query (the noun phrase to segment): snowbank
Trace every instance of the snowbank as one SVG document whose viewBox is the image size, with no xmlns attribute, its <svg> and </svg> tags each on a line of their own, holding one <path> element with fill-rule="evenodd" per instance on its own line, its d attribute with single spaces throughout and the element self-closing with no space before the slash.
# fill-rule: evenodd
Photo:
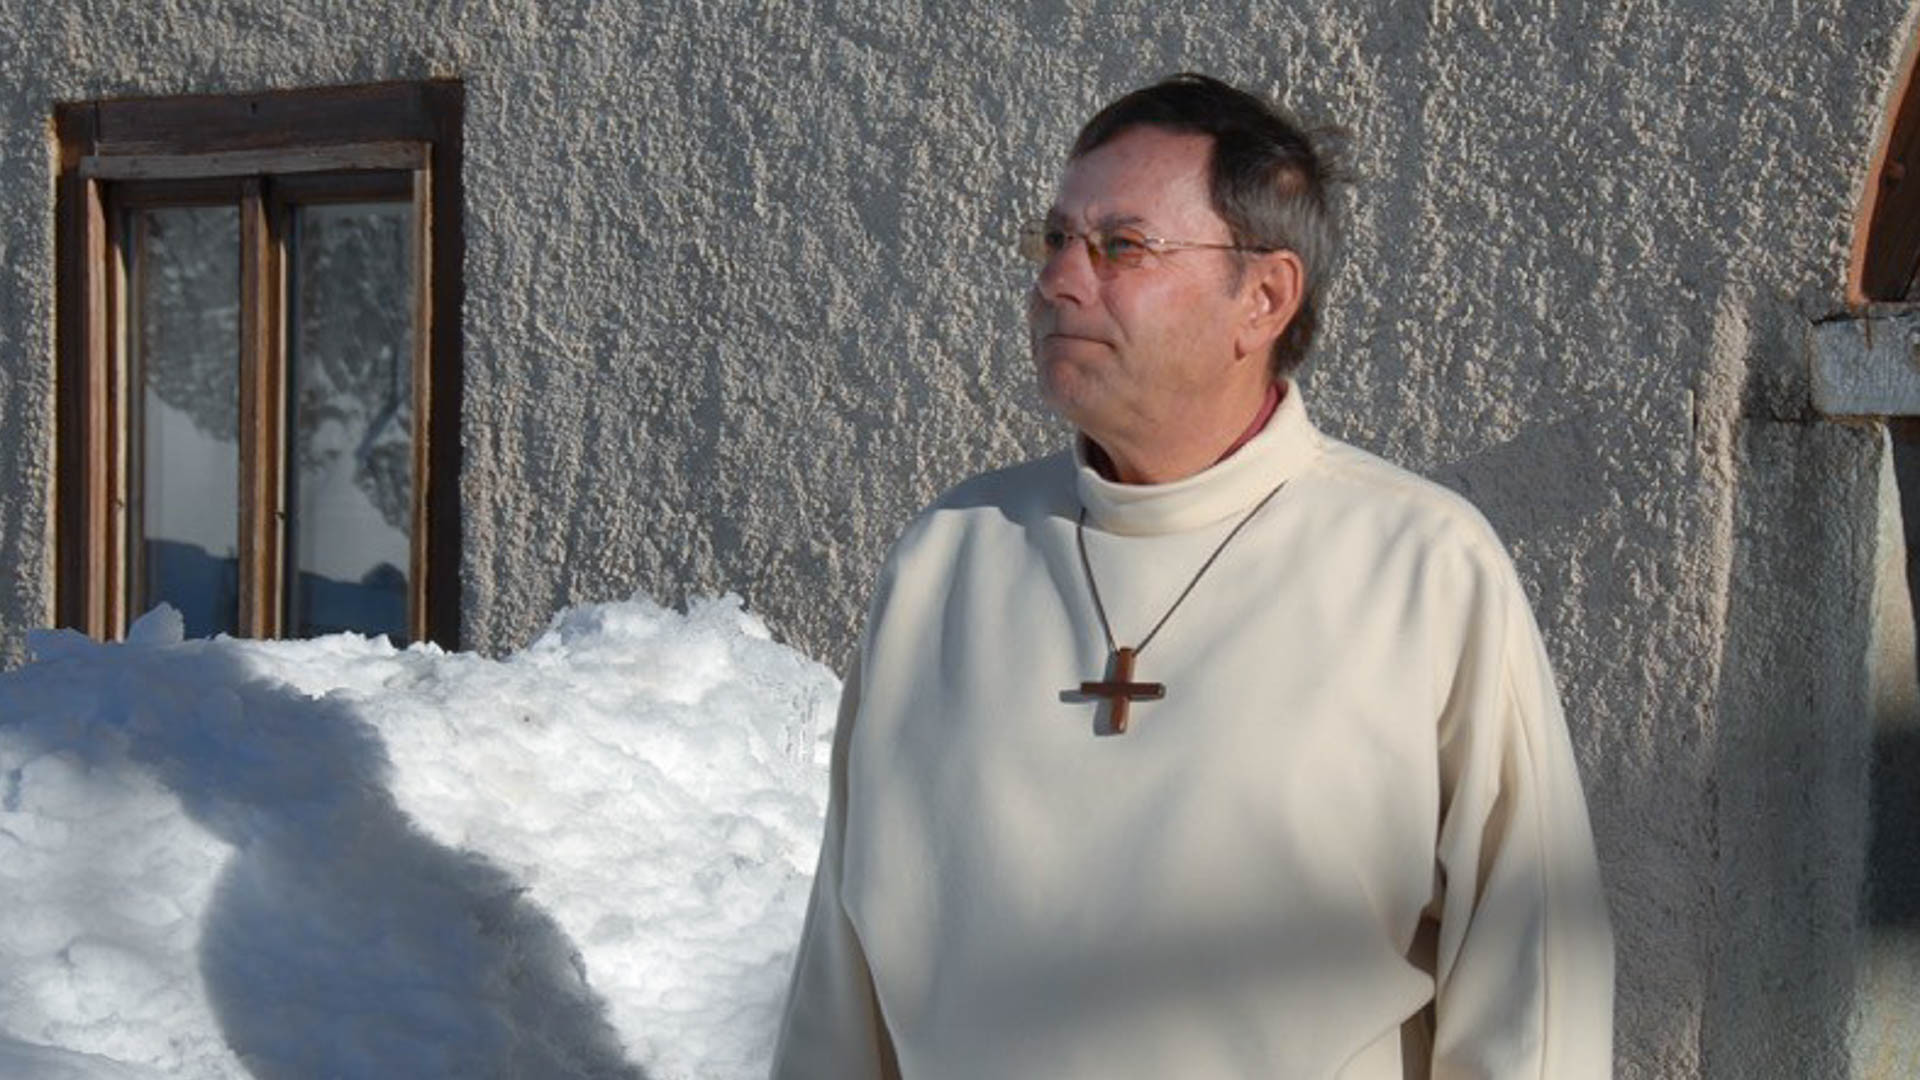
<svg viewBox="0 0 1920 1080">
<path fill-rule="evenodd" d="M 631 1077 L 710 1080 L 763 1076 L 817 850 L 836 683 L 830 671 L 773 641 L 729 598 L 697 604 L 683 616 L 642 601 L 570 609 L 527 649 L 500 660 L 342 635 L 302 642 L 180 641 L 180 619 L 165 608 L 141 620 L 125 645 L 101 645 L 64 631 L 34 634 L 30 665 L 0 677 L 0 1077 L 88 1080 L 160 1077 Z"/>
</svg>

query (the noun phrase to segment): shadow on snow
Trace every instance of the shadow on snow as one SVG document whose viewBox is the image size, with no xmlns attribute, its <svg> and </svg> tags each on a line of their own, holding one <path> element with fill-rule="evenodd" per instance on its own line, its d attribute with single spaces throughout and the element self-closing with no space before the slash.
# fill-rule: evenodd
<svg viewBox="0 0 1920 1080">
<path fill-rule="evenodd" d="M 578 951 L 560 928 L 507 873 L 479 855 L 439 845 L 416 828 L 388 790 L 390 763 L 377 730 L 341 698 L 311 698 L 253 675 L 233 646 L 216 641 L 147 649 L 132 645 L 113 672 L 125 684 L 108 689 L 107 701 L 123 702 L 127 751 L 176 792 L 188 814 L 235 849 L 221 873 L 201 930 L 199 966 L 227 1043 L 259 1080 L 317 1077 L 517 1077 L 645 1080 L 644 1070 L 626 1061 L 602 1000 L 588 984 Z"/>
</svg>

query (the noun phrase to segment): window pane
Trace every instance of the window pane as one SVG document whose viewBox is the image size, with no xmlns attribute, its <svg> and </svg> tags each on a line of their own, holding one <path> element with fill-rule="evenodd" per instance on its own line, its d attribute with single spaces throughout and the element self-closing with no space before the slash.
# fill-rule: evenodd
<svg viewBox="0 0 1920 1080">
<path fill-rule="evenodd" d="M 289 337 L 289 382 L 294 395 L 289 443 L 289 634 L 304 636 L 347 630 L 406 639 L 413 496 L 412 409 L 413 210 L 410 203 L 307 204 L 294 208 L 290 258 L 291 330 Z"/>
<path fill-rule="evenodd" d="M 239 217 L 235 206 L 148 209 L 130 213 L 125 223 L 128 238 L 131 370 L 136 381 L 138 485 L 129 485 L 130 517 L 137 541 L 132 574 L 136 613 L 164 601 L 181 610 L 189 636 L 236 632 L 238 608 Z"/>
</svg>

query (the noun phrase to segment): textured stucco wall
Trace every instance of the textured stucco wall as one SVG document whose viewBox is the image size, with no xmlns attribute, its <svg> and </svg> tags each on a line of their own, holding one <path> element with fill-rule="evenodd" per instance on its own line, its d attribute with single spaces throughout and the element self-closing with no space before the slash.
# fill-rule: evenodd
<svg viewBox="0 0 1920 1080">
<path fill-rule="evenodd" d="M 1019 317 L 1025 274 L 1005 248 L 1014 220 L 1038 206 L 1075 123 L 1111 95 L 1165 72 L 1194 67 L 1285 95 L 1305 115 L 1351 127 L 1359 172 L 1350 257 L 1306 391 L 1324 428 L 1459 487 L 1483 507 L 1511 544 L 1560 670 L 1607 869 L 1620 944 L 1620 1075 L 1632 1077 L 1843 1075 L 1851 1010 L 1865 826 L 1865 666 L 1879 447 L 1870 431 L 1821 421 L 1809 406 L 1807 324 L 1838 310 L 1857 195 L 1911 22 L 1911 0 L 1549 2 L 1049 3 L 1022 12 L 994 3 L 521 0 L 299 4 L 0 0 L 0 183 L 0 462 L 0 658 L 50 609 L 51 192 L 45 126 L 53 100 L 451 76 L 467 85 L 465 633 L 488 650 L 520 643 L 559 605 L 643 590 L 665 600 L 724 588 L 741 592 L 783 637 L 832 662 L 845 655 L 883 546 L 919 504 L 966 473 L 1057 445 L 1061 434 L 1033 407 Z"/>
</svg>

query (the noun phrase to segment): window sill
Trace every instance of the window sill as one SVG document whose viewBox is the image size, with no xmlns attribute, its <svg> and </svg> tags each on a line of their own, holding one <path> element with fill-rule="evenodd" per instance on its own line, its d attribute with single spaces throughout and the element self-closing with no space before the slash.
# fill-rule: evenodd
<svg viewBox="0 0 1920 1080">
<path fill-rule="evenodd" d="M 1920 305 L 1880 306 L 1860 317 L 1836 319 L 1814 325 L 1811 343 L 1811 381 L 1815 409 L 1828 416 L 1873 416 L 1920 415 Z"/>
</svg>

